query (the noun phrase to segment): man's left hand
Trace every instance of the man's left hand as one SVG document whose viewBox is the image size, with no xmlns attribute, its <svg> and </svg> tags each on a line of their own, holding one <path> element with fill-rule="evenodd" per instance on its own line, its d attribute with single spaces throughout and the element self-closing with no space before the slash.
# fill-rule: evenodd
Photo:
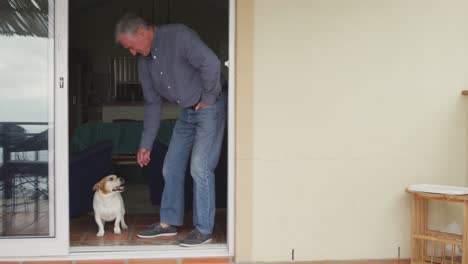
<svg viewBox="0 0 468 264">
<path fill-rule="evenodd" d="M 195 111 L 197 111 L 206 107 L 207 105 L 200 101 L 195 107 Z"/>
</svg>

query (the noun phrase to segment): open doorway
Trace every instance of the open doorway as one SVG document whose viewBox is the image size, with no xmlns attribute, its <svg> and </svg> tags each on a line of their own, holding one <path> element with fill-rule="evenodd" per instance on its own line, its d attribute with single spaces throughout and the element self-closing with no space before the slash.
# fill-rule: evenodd
<svg viewBox="0 0 468 264">
<path fill-rule="evenodd" d="M 137 75 L 136 60 L 125 50 L 114 42 L 114 25 L 123 14 L 131 12 L 156 25 L 175 23 L 183 23 L 197 32 L 205 43 L 215 52 L 223 66 L 229 55 L 229 0 L 116 0 L 81 0 L 70 1 L 69 16 L 69 118 L 70 144 L 70 243 L 71 247 L 167 245 L 178 244 L 178 240 L 173 238 L 161 238 L 143 239 L 136 237 L 137 233 L 151 224 L 159 221 L 159 208 L 163 187 L 162 166 L 172 130 L 180 110 L 176 105 L 164 103 L 160 129 L 153 148 L 150 166 L 141 169 L 135 162 L 142 128 L 143 110 L 143 99 Z M 120 235 L 114 235 L 112 222 L 107 222 L 104 237 L 96 237 L 97 226 L 94 220 L 92 205 L 92 186 L 109 172 L 124 178 L 126 191 L 122 193 L 126 211 L 125 219 L 129 228 Z M 216 213 L 212 244 L 227 244 L 227 222 L 228 128 L 227 126 L 220 158 L 216 171 Z M 192 179 L 187 172 L 185 188 L 185 222 L 179 233 L 180 238 L 184 237 L 192 227 L 191 217 L 192 203 Z M 223 78 L 229 80 L 227 67 L 222 66 Z"/>
</svg>

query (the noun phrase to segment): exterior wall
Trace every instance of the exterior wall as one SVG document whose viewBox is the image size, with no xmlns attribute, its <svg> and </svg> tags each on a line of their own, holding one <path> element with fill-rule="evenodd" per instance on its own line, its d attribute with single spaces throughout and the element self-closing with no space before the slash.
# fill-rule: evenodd
<svg viewBox="0 0 468 264">
<path fill-rule="evenodd" d="M 295 260 L 387 259 L 398 258 L 398 246 L 403 259 L 410 255 L 410 197 L 403 191 L 409 184 L 426 183 L 466 186 L 466 122 L 466 100 L 459 93 L 468 87 L 468 19 L 466 13 L 468 2 L 460 0 L 443 1 L 409 0 L 384 1 L 348 0 L 237 0 L 237 110 L 236 261 L 291 261 L 291 250 L 295 249 Z M 461 224 L 461 208 L 431 203 L 431 226 L 441 229 L 454 220 Z"/>
</svg>

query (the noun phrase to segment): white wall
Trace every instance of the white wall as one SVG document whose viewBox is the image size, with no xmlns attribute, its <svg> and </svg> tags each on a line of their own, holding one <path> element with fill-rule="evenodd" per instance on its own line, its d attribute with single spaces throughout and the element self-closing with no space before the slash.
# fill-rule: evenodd
<svg viewBox="0 0 468 264">
<path fill-rule="evenodd" d="M 372 0 L 254 0 L 253 67 L 252 152 L 241 158 L 252 162 L 251 248 L 252 260 L 259 261 L 291 260 L 291 249 L 295 249 L 295 260 L 396 258 L 399 245 L 402 259 L 410 255 L 410 198 L 403 190 L 410 184 L 423 183 L 466 185 L 467 137 L 466 129 L 468 100 L 460 95 L 461 90 L 468 88 L 468 2 L 461 0 Z M 431 226 L 442 227 L 449 223 L 452 215 L 460 222 L 460 212 L 442 205 L 438 207 L 440 214 L 432 214 Z M 238 186 L 237 196 L 243 196 L 242 190 Z"/>
</svg>

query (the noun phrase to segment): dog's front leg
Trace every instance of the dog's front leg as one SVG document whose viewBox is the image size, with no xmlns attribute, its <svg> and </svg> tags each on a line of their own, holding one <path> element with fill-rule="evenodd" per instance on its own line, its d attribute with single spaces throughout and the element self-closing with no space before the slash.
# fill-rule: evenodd
<svg viewBox="0 0 468 264">
<path fill-rule="evenodd" d="M 124 214 L 122 214 L 121 219 L 121 226 L 123 229 L 127 229 L 128 227 L 125 222 L 124 218 Z"/>
<path fill-rule="evenodd" d="M 100 216 L 97 214 L 95 214 L 95 220 L 98 226 L 98 231 L 97 236 L 100 237 L 104 236 L 104 224 L 105 224 L 102 220 Z"/>
<path fill-rule="evenodd" d="M 114 234 L 121 234 L 120 224 L 121 220 L 121 215 L 117 215 L 115 220 L 114 227 Z"/>
</svg>

